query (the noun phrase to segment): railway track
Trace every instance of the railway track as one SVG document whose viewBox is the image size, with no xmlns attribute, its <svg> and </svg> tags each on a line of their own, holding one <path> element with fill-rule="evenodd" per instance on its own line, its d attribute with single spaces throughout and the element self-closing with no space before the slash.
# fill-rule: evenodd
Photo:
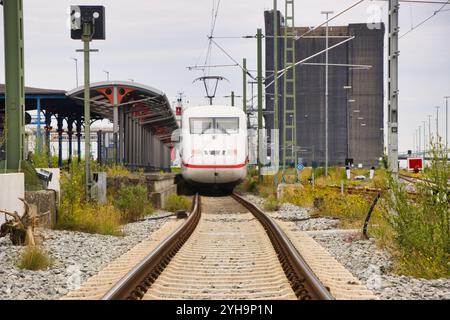
<svg viewBox="0 0 450 320">
<path fill-rule="evenodd" d="M 287 237 L 274 221 L 255 206 L 236 194 L 231 197 L 215 198 L 202 197 L 195 195 L 192 209 L 186 221 L 155 249 L 120 279 L 101 299 L 110 300 L 141 299 L 145 300 L 162 299 L 321 299 L 330 300 L 334 298 L 308 266 Z"/>
</svg>

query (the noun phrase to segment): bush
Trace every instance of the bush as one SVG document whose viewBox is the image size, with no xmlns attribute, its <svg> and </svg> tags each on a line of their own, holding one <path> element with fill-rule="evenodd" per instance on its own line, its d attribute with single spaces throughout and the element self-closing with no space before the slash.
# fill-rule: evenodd
<svg viewBox="0 0 450 320">
<path fill-rule="evenodd" d="M 42 152 L 36 152 L 32 154 L 31 159 L 35 168 L 49 168 L 49 167 L 53 168 L 57 168 L 58 166 L 58 157 L 49 155 L 44 151 L 40 151 Z"/>
<path fill-rule="evenodd" d="M 39 270 L 45 270 L 49 268 L 52 264 L 52 260 L 45 251 L 41 248 L 37 246 L 28 246 L 22 253 L 18 262 L 18 267 L 22 269 L 30 270 L 34 271 Z"/>
<path fill-rule="evenodd" d="M 190 206 L 191 206 L 191 202 L 188 198 L 184 196 L 180 196 L 174 193 L 170 194 L 167 200 L 165 208 L 167 211 L 174 212 L 181 210 L 189 210 Z"/>
<path fill-rule="evenodd" d="M 266 211 L 277 211 L 279 208 L 279 203 L 277 199 L 273 196 L 269 196 L 264 203 L 264 205 L 263 206 Z"/>
<path fill-rule="evenodd" d="M 131 175 L 131 172 L 121 165 L 115 164 L 110 165 L 112 166 L 107 166 L 106 168 L 106 172 L 108 177 L 127 177 Z"/>
<path fill-rule="evenodd" d="M 69 168 L 69 173 L 62 172 L 61 177 L 61 203 L 59 209 L 59 213 L 56 228 L 61 229 L 108 235 L 121 235 L 120 227 L 121 223 L 121 214 L 116 210 L 114 206 L 108 205 L 101 205 L 94 203 L 90 203 L 85 201 L 84 181 L 85 177 L 83 165 L 73 161 Z"/>
<path fill-rule="evenodd" d="M 115 197 L 113 201 L 115 207 L 119 209 L 122 213 L 122 217 L 124 221 L 137 221 L 141 219 L 146 215 L 153 213 L 153 208 L 151 204 L 148 199 L 147 193 L 147 189 L 143 186 L 139 185 L 135 185 L 127 186 L 122 184 Z"/>
<path fill-rule="evenodd" d="M 450 171 L 448 163 L 447 154 L 441 144 L 433 146 L 433 158 L 428 175 L 431 184 L 426 182 L 416 183 L 417 195 L 413 202 L 409 198 L 403 184 L 388 175 L 387 184 L 391 190 L 387 206 L 382 214 L 392 231 L 393 248 L 392 252 L 397 258 L 397 269 L 400 273 L 413 276 L 427 278 L 448 277 L 450 273 L 448 262 L 450 255 L 449 207 L 448 198 L 448 178 Z"/>
<path fill-rule="evenodd" d="M 292 203 L 301 207 L 311 208 L 313 209 L 312 214 L 322 216 L 339 218 L 341 226 L 346 228 L 361 227 L 365 218 L 373 198 L 355 194 L 347 194 L 342 195 L 339 190 L 319 187 L 313 189 L 312 186 L 304 186 L 303 188 L 295 187 L 290 187 L 286 188 L 283 197 L 283 201 Z"/>
</svg>

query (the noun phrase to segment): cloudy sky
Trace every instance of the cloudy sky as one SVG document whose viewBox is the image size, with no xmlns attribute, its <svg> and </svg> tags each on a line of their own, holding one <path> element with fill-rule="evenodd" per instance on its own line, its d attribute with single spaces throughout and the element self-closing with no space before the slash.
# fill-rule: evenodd
<svg viewBox="0 0 450 320">
<path fill-rule="evenodd" d="M 178 92 L 183 92 L 190 104 L 205 103 L 203 86 L 199 83 L 193 83 L 194 79 L 202 75 L 201 71 L 188 71 L 187 66 L 202 65 L 205 59 L 213 2 L 217 4 L 217 0 L 148 0 L 100 0 L 79 2 L 71 0 L 24 0 L 26 86 L 71 90 L 76 84 L 74 57 L 79 59 L 80 83 L 82 79 L 82 55 L 74 50 L 81 48 L 81 42 L 71 40 L 69 34 L 67 9 L 72 4 L 99 4 L 107 6 L 107 41 L 97 41 L 92 45 L 101 52 L 92 54 L 92 82 L 107 80 L 105 71 L 109 71 L 111 80 L 133 80 L 165 91 L 171 101 L 175 101 Z M 434 122 L 436 113 L 434 106 L 441 106 L 440 119 L 440 133 L 445 132 L 445 95 L 450 95 L 450 3 L 444 10 L 400 40 L 400 112 L 400 150 L 412 149 L 413 135 L 418 127 L 432 113 Z M 257 27 L 264 27 L 263 10 L 272 8 L 273 0 L 221 0 L 215 32 L 215 36 L 232 36 L 255 35 Z M 337 13 L 357 2 L 357 0 L 296 0 L 296 26 L 316 26 L 324 21 L 321 10 L 332 10 Z M 375 18 L 387 23 L 387 1 L 373 1 L 367 0 L 331 23 L 331 25 L 345 25 L 349 23 L 365 23 Z M 419 4 L 402 2 L 400 19 L 401 35 L 434 13 L 442 4 Z M 256 41 L 247 39 L 218 39 L 219 44 L 233 57 L 240 62 L 246 56 L 250 69 L 255 69 L 256 59 Z M 221 83 L 218 90 L 219 102 L 228 102 L 230 98 L 222 98 L 234 90 L 238 96 L 242 91 L 241 71 L 237 67 L 212 70 L 231 81 Z M 218 49 L 212 47 L 211 64 L 234 64 Z M 4 82 L 4 64 L 0 63 L 0 82 Z M 0 46 L 3 46 L 3 31 L 0 35 Z M 0 60 L 4 61 L 3 50 L 0 50 Z M 3 16 L 0 15 L 0 24 L 3 29 Z M 284 1 L 279 0 L 279 7 L 284 7 Z"/>
</svg>

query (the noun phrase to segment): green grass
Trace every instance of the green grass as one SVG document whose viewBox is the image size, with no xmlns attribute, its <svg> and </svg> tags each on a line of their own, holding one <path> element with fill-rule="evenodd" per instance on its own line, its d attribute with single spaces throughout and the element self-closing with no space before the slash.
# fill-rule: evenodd
<svg viewBox="0 0 450 320">
<path fill-rule="evenodd" d="M 181 210 L 189 210 L 189 209 L 191 205 L 191 200 L 187 197 L 178 195 L 174 193 L 170 194 L 168 198 L 164 209 L 170 212 L 175 212 Z"/>
<path fill-rule="evenodd" d="M 61 177 L 61 201 L 58 212 L 58 218 L 56 228 L 60 229 L 107 235 L 122 235 L 121 229 L 122 215 L 120 211 L 110 204 L 102 205 L 85 201 L 84 181 L 85 177 L 83 163 L 79 164 L 73 161 L 68 172 L 62 172 Z"/>
<path fill-rule="evenodd" d="M 273 196 L 269 196 L 265 201 L 263 205 L 264 209 L 267 211 L 277 211 L 279 208 L 279 203 L 277 199 Z"/>
<path fill-rule="evenodd" d="M 122 185 L 116 194 L 115 194 L 113 202 L 115 207 L 119 209 L 122 213 L 122 217 L 126 222 L 133 221 L 137 221 L 141 219 L 145 216 L 153 213 L 154 210 L 148 198 L 147 192 L 147 188 L 141 185 L 133 185 L 127 186 L 123 184 Z"/>
<path fill-rule="evenodd" d="M 52 266 L 52 260 L 49 256 L 41 247 L 35 246 L 28 246 L 22 253 L 17 264 L 18 268 L 35 271 L 40 270 L 46 270 Z"/>
<path fill-rule="evenodd" d="M 378 230 L 378 235 L 384 237 L 390 243 L 388 247 L 397 260 L 396 268 L 399 273 L 417 277 L 430 278 L 449 277 L 450 273 L 449 263 L 450 259 L 450 234 L 449 223 L 450 219 L 448 197 L 448 178 L 450 171 L 446 152 L 441 144 L 434 144 L 433 149 L 433 159 L 427 175 L 433 184 L 421 183 L 416 184 L 416 196 L 413 201 L 408 197 L 403 184 L 390 177 L 387 182 L 391 190 L 390 195 L 387 199 L 387 203 L 383 211 L 384 225 L 384 232 Z"/>
</svg>

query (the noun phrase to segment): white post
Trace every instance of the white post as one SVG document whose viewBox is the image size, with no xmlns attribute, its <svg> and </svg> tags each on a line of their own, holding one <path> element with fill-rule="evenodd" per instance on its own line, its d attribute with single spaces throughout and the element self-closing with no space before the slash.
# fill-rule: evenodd
<svg viewBox="0 0 450 320">
<path fill-rule="evenodd" d="M 326 26 L 326 57 L 325 68 L 326 74 L 325 95 L 325 175 L 327 178 L 328 174 L 328 98 L 329 94 L 328 81 L 328 69 L 329 55 L 328 51 L 329 43 L 329 37 L 328 20 L 329 14 L 333 14 L 335 12 L 331 11 L 322 11 L 321 13 L 326 15 L 326 21 L 327 19 Z"/>
</svg>

